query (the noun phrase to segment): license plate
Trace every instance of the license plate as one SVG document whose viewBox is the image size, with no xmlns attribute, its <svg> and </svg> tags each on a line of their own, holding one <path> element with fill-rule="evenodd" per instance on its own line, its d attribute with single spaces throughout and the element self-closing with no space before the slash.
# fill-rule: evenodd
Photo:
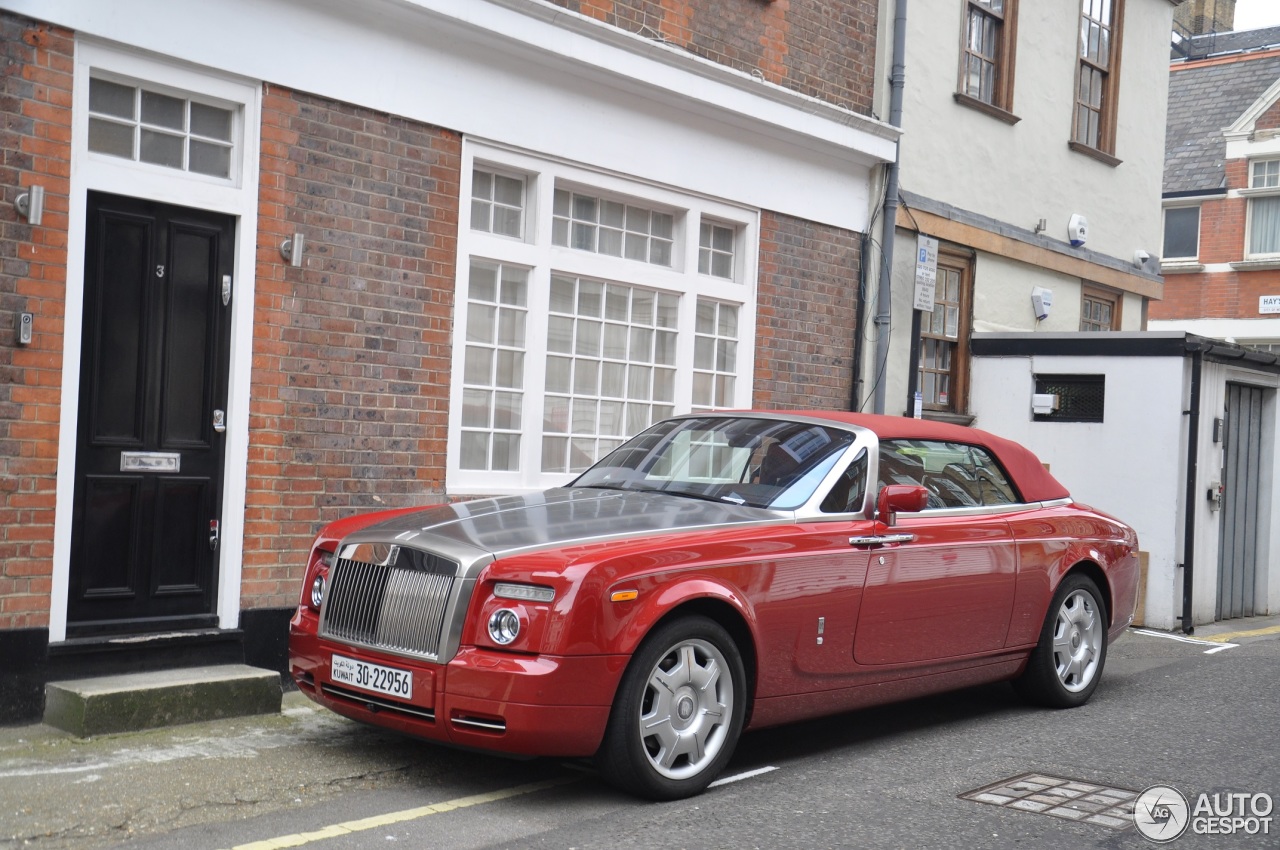
<svg viewBox="0 0 1280 850">
<path fill-rule="evenodd" d="M 335 654 L 332 658 L 331 677 L 334 682 L 406 700 L 411 699 L 413 690 L 411 671 L 387 667 Z"/>
</svg>

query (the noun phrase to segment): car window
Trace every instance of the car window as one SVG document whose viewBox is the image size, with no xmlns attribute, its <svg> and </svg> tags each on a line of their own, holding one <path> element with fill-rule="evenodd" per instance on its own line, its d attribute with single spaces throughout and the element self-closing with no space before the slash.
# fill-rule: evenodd
<svg viewBox="0 0 1280 850">
<path fill-rule="evenodd" d="M 820 504 L 820 510 L 825 513 L 848 513 L 862 510 L 865 495 L 868 461 L 867 451 L 863 448 L 835 482 Z"/>
<path fill-rule="evenodd" d="M 806 503 L 855 439 L 850 432 L 817 424 L 752 417 L 710 416 L 703 418 L 691 417 L 660 423 L 632 439 L 591 468 L 569 486 L 660 492 L 754 507 L 793 510 Z"/>
<path fill-rule="evenodd" d="M 881 443 L 880 457 L 879 484 L 923 485 L 929 492 L 928 509 L 958 508 L 1017 504 L 1020 499 L 1003 471 L 990 453 L 979 447 L 958 443 L 923 440 L 888 440 Z"/>
</svg>

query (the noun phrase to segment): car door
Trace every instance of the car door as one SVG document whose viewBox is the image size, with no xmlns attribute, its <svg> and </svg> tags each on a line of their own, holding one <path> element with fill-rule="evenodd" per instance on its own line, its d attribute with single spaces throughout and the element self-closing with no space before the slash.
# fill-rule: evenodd
<svg viewBox="0 0 1280 850">
<path fill-rule="evenodd" d="M 859 665 L 913 664 L 970 656 L 999 650 L 1004 646 L 1014 600 L 1017 574 L 1016 545 L 1005 514 L 1017 498 L 993 459 L 982 449 L 937 441 L 885 441 L 879 453 L 879 482 L 924 485 L 931 493 L 930 508 L 915 514 L 899 514 L 892 528 L 880 522 L 862 546 L 871 553 L 855 638 L 854 657 Z"/>
</svg>

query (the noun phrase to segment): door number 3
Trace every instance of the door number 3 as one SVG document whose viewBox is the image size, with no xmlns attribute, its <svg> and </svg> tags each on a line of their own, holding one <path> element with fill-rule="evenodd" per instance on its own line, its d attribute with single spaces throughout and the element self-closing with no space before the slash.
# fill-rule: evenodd
<svg viewBox="0 0 1280 850">
<path fill-rule="evenodd" d="M 165 273 L 165 265 L 156 265 L 156 278 L 163 278 Z"/>
</svg>

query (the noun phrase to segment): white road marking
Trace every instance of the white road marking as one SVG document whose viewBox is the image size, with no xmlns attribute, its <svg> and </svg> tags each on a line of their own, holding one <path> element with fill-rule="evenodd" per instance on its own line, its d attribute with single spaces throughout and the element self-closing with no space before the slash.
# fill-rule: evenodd
<svg viewBox="0 0 1280 850">
<path fill-rule="evenodd" d="M 1200 646 L 1211 647 L 1203 652 L 1206 654 L 1213 654 L 1231 648 L 1237 648 L 1239 644 L 1216 642 L 1163 632 L 1139 628 L 1132 628 L 1129 630 L 1136 634 L 1168 639 Z"/>
<path fill-rule="evenodd" d="M 767 766 L 739 774 L 722 778 L 711 783 L 708 787 L 713 788 L 755 777 L 779 769 L 774 766 Z"/>
</svg>

